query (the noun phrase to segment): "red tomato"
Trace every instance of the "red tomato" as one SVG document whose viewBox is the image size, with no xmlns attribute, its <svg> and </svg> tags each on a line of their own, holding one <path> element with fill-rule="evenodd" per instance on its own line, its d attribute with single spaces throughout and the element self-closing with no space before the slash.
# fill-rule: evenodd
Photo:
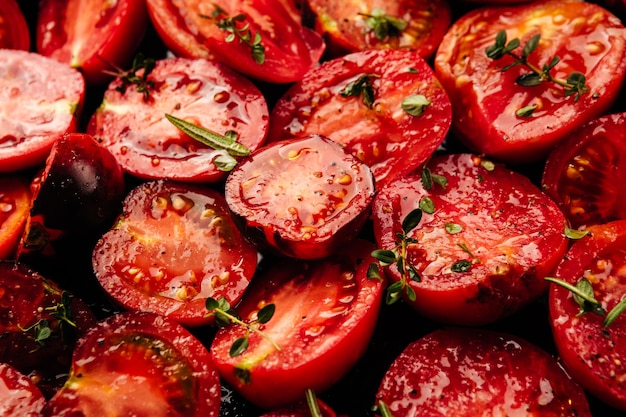
<svg viewBox="0 0 626 417">
<path fill-rule="evenodd" d="M 606 112 L 617 97 L 626 73 L 626 30 L 618 19 L 602 8 L 592 3 L 574 0 L 540 2 L 512 7 L 494 7 L 478 9 L 468 13 L 452 25 L 439 47 L 435 60 L 435 69 L 454 106 L 453 128 L 459 139 L 474 152 L 511 163 L 524 163 L 544 159 L 552 147 L 567 136 L 572 129 Z M 541 36 L 536 49 L 528 55 L 528 61 L 540 69 L 555 57 L 561 58 L 549 73 L 563 82 L 573 71 L 584 74 L 589 91 L 580 95 L 578 101 L 575 95 L 567 96 L 564 88 L 552 81 L 544 81 L 534 87 L 519 85 L 515 80 L 531 71 L 523 65 L 517 65 L 505 71 L 504 67 L 517 61 L 507 54 L 497 61 L 487 57 L 486 49 L 495 44 L 496 34 L 505 29 L 508 41 L 518 38 L 522 45 L 513 51 L 519 55 L 535 34 Z M 533 111 L 517 112 L 535 106 Z"/>
<path fill-rule="evenodd" d="M 573 132 L 552 151 L 545 165 L 542 178 L 542 187 L 548 195 L 556 201 L 574 228 L 626 218 L 626 210 L 622 188 L 622 184 L 626 183 L 626 158 L 626 112 L 599 117 L 585 124 Z"/>
<path fill-rule="evenodd" d="M 554 270 L 566 251 L 568 242 L 564 235 L 564 217 L 555 204 L 524 176 L 470 154 L 458 154 L 433 158 L 428 165 L 433 174 L 445 177 L 447 181 L 445 188 L 434 183 L 430 190 L 426 189 L 419 175 L 412 175 L 391 184 L 378 193 L 373 204 L 374 233 L 380 249 L 393 250 L 398 243 L 397 233 L 403 233 L 401 225 L 408 214 L 428 201 L 432 202 L 434 213 L 423 211 L 423 216 L 418 226 L 405 235 L 418 241 L 408 245 L 405 263 L 414 266 L 420 280 L 407 279 L 407 284 L 416 292 L 416 299 L 409 303 L 422 314 L 441 322 L 468 325 L 481 325 L 496 321 L 511 314 L 541 295 L 548 287 L 543 278 Z M 393 282 L 401 282 L 401 275 L 395 263 L 386 269 L 388 278 Z"/>
<path fill-rule="evenodd" d="M 197 417 L 218 417 L 220 404 L 220 385 L 219 376 L 205 347 L 190 333 L 181 326 L 165 317 L 146 313 L 127 313 L 115 315 L 101 322 L 79 341 L 74 353 L 70 375 L 65 385 L 48 403 L 42 411 L 42 416 L 66 417 L 79 415 L 85 417 L 113 416 L 162 417 L 168 416 Z"/>
<path fill-rule="evenodd" d="M 112 78 L 104 71 L 115 71 L 126 66 L 134 54 L 144 35 L 148 21 L 145 0 L 122 0 L 111 2 L 96 0 L 42 0 L 39 4 L 36 39 L 36 48 L 39 53 L 57 60 L 80 70 L 83 74 L 88 84 L 100 84 L 108 81 Z"/>
<path fill-rule="evenodd" d="M 316 259 L 328 256 L 358 234 L 367 218 L 374 193 L 374 179 L 369 168 L 335 143 L 324 137 L 314 135 L 310 137 L 276 142 L 262 148 L 238 165 L 227 178 L 225 189 L 226 201 L 246 235 L 262 246 L 288 256 L 305 259 Z"/>
<path fill-rule="evenodd" d="M 603 317 L 590 312 L 579 316 L 581 308 L 569 290 L 553 284 L 550 289 L 549 301 L 554 340 L 559 354 L 566 368 L 575 380 L 596 397 L 616 408 L 626 411 L 626 316 L 623 314 L 607 327 L 603 326 Z M 555 276 L 575 286 L 583 276 L 590 283 L 594 296 L 605 311 L 609 312 L 626 298 L 626 280 L 624 272 L 626 264 L 626 221 L 622 220 L 599 225 L 588 227 L 589 235 L 575 242 L 555 272 Z"/>
<path fill-rule="evenodd" d="M 105 93 L 103 103 L 89 121 L 88 131 L 111 151 L 126 172 L 145 179 L 173 179 L 181 181 L 215 182 L 225 178 L 226 172 L 219 170 L 214 163 L 215 158 L 224 154 L 224 150 L 215 150 L 189 137 L 166 119 L 165 114 L 170 114 L 221 135 L 233 130 L 238 136 L 237 141 L 251 150 L 258 148 L 265 140 L 268 123 L 268 113 L 267 104 L 261 92 L 248 80 L 217 62 L 201 59 L 170 58 L 157 61 L 156 66 L 147 79 L 154 84 L 148 88 L 148 97 L 130 85 L 124 93 L 118 91 L 122 84 L 120 78 L 113 82 Z"/>
<path fill-rule="evenodd" d="M 345 54 L 370 49 L 405 48 L 415 50 L 424 58 L 429 58 L 435 51 L 451 22 L 451 10 L 447 0 L 405 0 L 393 2 L 378 0 L 370 0 L 343 2 L 324 0 L 307 0 L 306 4 L 315 17 L 315 29 L 327 39 L 332 56 L 336 57 Z M 398 18 L 400 22 L 393 21 Z"/>
<path fill-rule="evenodd" d="M 0 7 L 0 49 L 16 49 L 28 51 L 30 48 L 30 34 L 26 19 L 20 8 L 19 4 L 14 0 L 2 0 Z"/>
<path fill-rule="evenodd" d="M 10 172 L 38 165 L 44 162 L 54 142 L 64 134 L 75 130 L 85 94 L 85 86 L 83 78 L 79 72 L 55 61 L 37 54 L 24 51 L 0 49 L 0 93 L 0 172 Z"/>
<path fill-rule="evenodd" d="M 312 413 L 311 409 L 307 402 L 304 401 L 296 403 L 270 411 L 261 415 L 261 417 L 311 417 Z M 332 409 L 332 408 L 322 401 L 317 398 L 317 404 L 321 417 L 337 417 L 336 413 Z"/>
<path fill-rule="evenodd" d="M 269 141 L 318 134 L 326 136 L 343 146 L 351 153 L 371 167 L 379 187 L 395 178 L 405 175 L 423 163 L 442 142 L 448 132 L 451 121 L 451 105 L 445 92 L 424 60 L 415 52 L 404 50 L 373 50 L 348 55 L 325 63 L 308 73 L 303 80 L 292 87 L 277 103 L 272 111 Z M 412 115 L 403 110 L 402 104 L 405 99 L 422 95 L 430 104 L 424 106 L 422 115 Z M 370 108 L 359 89 L 353 90 L 355 95 L 345 95 L 346 90 L 362 80 L 371 85 L 373 94 Z"/>
<path fill-rule="evenodd" d="M 93 265 L 97 279 L 110 296 L 127 309 L 149 311 L 167 316 L 185 325 L 195 326 L 212 322 L 211 318 L 206 318 L 205 301 L 207 297 L 224 297 L 234 304 L 240 299 L 255 270 L 257 262 L 257 251 L 240 233 L 232 219 L 222 195 L 209 188 L 158 181 L 142 184 L 131 191 L 124 202 L 123 212 L 113 229 L 105 234 L 93 250 Z"/>
<path fill-rule="evenodd" d="M 159 33 L 167 32 L 163 36 L 167 45 L 174 44 L 176 51 L 186 54 L 190 49 L 194 54 L 198 50 L 189 36 L 180 34 L 182 24 L 186 26 L 186 30 L 207 47 L 211 54 L 238 71 L 260 80 L 277 83 L 287 83 L 301 79 L 305 72 L 317 64 L 325 49 L 325 45 L 321 37 L 315 32 L 303 26 L 294 16 L 293 7 L 287 1 L 263 0 L 247 1 L 237 0 L 219 3 L 219 9 L 215 3 L 192 0 L 177 2 L 170 0 L 149 0 L 150 6 Z M 220 20 L 234 17 L 239 15 L 245 16 L 244 21 L 230 21 L 244 37 L 249 34 L 250 41 L 241 41 L 237 35 L 229 39 L 231 32 L 219 28 Z M 253 57 L 251 44 L 257 34 L 261 36 L 260 44 L 264 49 L 264 62 L 258 61 Z M 166 17 L 164 13 L 173 13 L 178 22 L 173 27 L 173 34 L 169 34 L 171 17 Z"/>
<path fill-rule="evenodd" d="M 26 376 L 9 365 L 4 363 L 0 363 L 0 414 L 4 417 L 38 417 L 40 411 L 43 407 L 46 401 L 42 393 L 32 381 Z"/>
<path fill-rule="evenodd" d="M 14 255 L 27 220 L 29 210 L 31 201 L 31 194 L 27 182 L 21 177 L 4 175 L 0 177 L 0 259 L 8 259 Z"/>
<path fill-rule="evenodd" d="M 566 416 L 591 417 L 584 391 L 568 377 L 556 360 L 546 352 L 534 345 L 516 336 L 479 329 L 459 329 L 437 330 L 408 345 L 392 364 L 383 379 L 376 395 L 377 403 L 383 400 L 394 416 L 407 416 L 411 415 L 471 417 L 478 416 Z"/>
<path fill-rule="evenodd" d="M 257 327 L 279 347 L 280 351 L 258 333 L 250 333 L 242 326 L 228 326 L 220 329 L 210 348 L 212 357 L 224 379 L 254 404 L 267 409 L 274 408 L 301 400 L 307 388 L 319 393 L 333 384 L 353 366 L 365 350 L 373 331 L 382 295 L 382 285 L 380 281 L 366 278 L 368 266 L 374 259 L 369 255 L 374 246 L 364 241 L 357 240 L 331 258 L 307 263 L 296 260 L 288 260 L 270 267 L 254 282 L 236 311 L 245 322 L 256 320 L 259 308 L 268 304 L 276 305 L 273 318 Z M 249 346 L 241 355 L 231 356 L 229 352 L 235 340 L 248 335 Z"/>
</svg>

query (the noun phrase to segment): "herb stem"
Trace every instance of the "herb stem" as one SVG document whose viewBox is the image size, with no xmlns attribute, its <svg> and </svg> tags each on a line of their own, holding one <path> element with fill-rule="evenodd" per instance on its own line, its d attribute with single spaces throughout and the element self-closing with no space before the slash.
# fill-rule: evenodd
<svg viewBox="0 0 626 417">
<path fill-rule="evenodd" d="M 258 334 L 266 340 L 278 351 L 282 351 L 281 347 L 270 337 L 266 334 L 257 328 L 243 321 L 234 315 L 229 313 L 225 311 L 220 308 L 214 308 L 213 312 L 224 316 L 228 318 L 232 322 L 242 326 L 248 330 Z"/>
<path fill-rule="evenodd" d="M 545 280 L 559 285 L 588 302 L 595 305 L 600 305 L 600 302 L 592 296 L 582 291 L 577 287 L 565 281 L 556 278 L 550 277 L 544 277 Z"/>
</svg>

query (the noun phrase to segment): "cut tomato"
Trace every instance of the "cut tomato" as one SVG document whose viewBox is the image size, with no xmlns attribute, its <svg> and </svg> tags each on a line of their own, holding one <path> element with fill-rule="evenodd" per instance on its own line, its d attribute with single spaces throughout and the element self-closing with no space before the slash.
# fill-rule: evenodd
<svg viewBox="0 0 626 417">
<path fill-rule="evenodd" d="M 5 363 L 0 363 L 0 414 L 4 417 L 38 417 L 40 411 L 43 407 L 46 401 L 42 393 L 32 381 L 26 376 L 11 366 Z"/>
<path fill-rule="evenodd" d="M 0 48 L 5 49 L 17 49 L 27 51 L 30 49 L 30 34 L 27 22 L 25 17 L 21 10 L 19 5 L 16 0 L 3 0 L 0 6 Z"/>
<path fill-rule="evenodd" d="M 31 194 L 26 179 L 21 177 L 15 176 L 2 175 L 0 178 L 0 259 L 8 259 L 14 256 L 21 236 L 25 226 L 29 211 L 31 202 Z"/>
</svg>

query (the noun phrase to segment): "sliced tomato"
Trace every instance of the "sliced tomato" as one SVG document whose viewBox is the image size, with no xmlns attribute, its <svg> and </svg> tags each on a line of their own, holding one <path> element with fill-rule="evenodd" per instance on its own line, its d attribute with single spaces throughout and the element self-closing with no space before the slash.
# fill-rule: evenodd
<svg viewBox="0 0 626 417">
<path fill-rule="evenodd" d="M 626 317 L 623 313 L 607 326 L 603 325 L 604 317 L 591 312 L 581 315 L 581 307 L 570 291 L 553 283 L 550 288 L 549 300 L 550 312 L 554 340 L 559 354 L 566 368 L 575 380 L 592 394 L 606 403 L 626 412 Z M 607 314 L 621 303 L 625 303 L 626 291 L 626 220 L 622 220 L 588 227 L 589 235 L 575 242 L 555 272 L 556 277 L 575 286 L 583 277 L 590 285 L 592 294 Z"/>
<path fill-rule="evenodd" d="M 343 146 L 351 153 L 371 167 L 379 187 L 395 178 L 403 176 L 422 164 L 442 142 L 448 132 L 451 121 L 451 106 L 447 96 L 428 65 L 416 52 L 405 50 L 373 50 L 352 54 L 326 62 L 308 73 L 303 80 L 292 87 L 276 104 L 272 111 L 269 141 L 319 134 L 326 136 Z M 423 107 L 417 106 L 423 113 L 414 116 L 403 109 L 403 101 L 422 97 L 425 101 Z M 368 93 L 363 91 L 369 83 L 372 89 L 372 101 L 367 101 Z M 360 83 L 364 89 L 353 88 Z"/>
<path fill-rule="evenodd" d="M 0 175 L 0 259 L 8 259 L 14 256 L 21 236 L 25 226 L 31 202 L 31 194 L 26 179 L 13 175 Z"/>
<path fill-rule="evenodd" d="M 44 162 L 54 142 L 64 134 L 75 130 L 85 96 L 85 84 L 83 78 L 79 72 L 56 61 L 38 54 L 16 50 L 0 49 L 0 61 L 4 63 L 0 66 L 0 172 L 9 172 L 35 166 Z"/>
<path fill-rule="evenodd" d="M 127 65 L 135 53 L 145 33 L 148 21 L 145 0 L 123 0 L 112 2 L 96 0 L 42 0 L 39 4 L 36 39 L 36 49 L 41 54 L 55 59 L 80 70 L 83 74 L 88 84 L 101 84 L 111 80 L 112 76 L 105 71 L 114 72 Z"/>
<path fill-rule="evenodd" d="M 193 182 L 218 182 L 228 174 L 213 163 L 218 156 L 224 155 L 225 151 L 214 149 L 195 140 L 173 125 L 164 115 L 169 114 L 221 135 L 234 131 L 237 136 L 237 141 L 252 151 L 259 147 L 265 140 L 269 121 L 267 104 L 259 89 L 248 80 L 218 62 L 202 59 L 169 58 L 156 61 L 156 66 L 148 76 L 149 85 L 147 93 L 138 90 L 133 85 L 123 88 L 121 78 L 114 81 L 105 93 L 103 103 L 92 117 L 87 130 L 111 151 L 126 172 L 144 179 L 170 179 Z"/>
<path fill-rule="evenodd" d="M 258 150 L 234 169 L 226 180 L 225 195 L 229 207 L 235 216 L 243 232 L 263 248 L 288 256 L 305 259 L 316 259 L 326 257 L 357 236 L 366 220 L 374 194 L 374 178 L 369 168 L 334 142 L 322 136 L 314 135 L 306 138 L 287 140 L 273 143 Z"/>
<path fill-rule="evenodd" d="M 626 182 L 626 145 L 626 113 L 619 113 L 600 117 L 589 122 L 574 131 L 551 152 L 543 170 L 542 187 L 558 204 L 573 227 L 577 228 L 619 219 L 626 219 L 626 208 L 624 204 L 621 184 Z"/>
<path fill-rule="evenodd" d="M 231 217 L 222 195 L 212 189 L 188 185 L 159 181 L 142 184 L 131 191 L 124 202 L 123 212 L 113 229 L 105 234 L 93 250 L 93 265 L 97 279 L 110 296 L 127 309 L 149 311 L 167 316 L 186 325 L 195 326 L 212 322 L 212 318 L 206 318 L 205 301 L 207 297 L 224 298 L 234 304 L 240 299 L 255 271 L 257 260 L 257 251 L 238 230 Z"/>
<path fill-rule="evenodd" d="M 378 192 L 373 204 L 374 233 L 380 249 L 395 250 L 399 243 L 398 233 L 416 241 L 407 243 L 407 253 L 402 262 L 414 268 L 418 276 L 413 279 L 406 274 L 401 274 L 396 264 L 389 265 L 385 271 L 392 282 L 405 282 L 416 294 L 415 299 L 404 297 L 412 306 L 425 316 L 441 322 L 468 325 L 482 325 L 502 319 L 540 296 L 548 288 L 543 278 L 554 270 L 567 250 L 567 240 L 564 235 L 565 218 L 556 205 L 523 175 L 469 153 L 434 157 L 427 166 L 432 173 L 448 180 L 445 188 L 435 183 L 429 189 L 424 186 L 422 176 L 415 174 L 399 180 Z M 404 221 L 413 210 L 430 205 L 432 209 L 425 209 L 417 227 L 407 233 L 401 228 Z"/>
<path fill-rule="evenodd" d="M 404 48 L 415 50 L 425 59 L 433 55 L 451 22 L 451 9 L 447 0 L 405 0 L 393 2 L 378 0 L 368 0 L 345 2 L 340 2 L 325 0 L 307 0 L 306 5 L 315 18 L 315 27 L 318 32 L 323 34 L 329 46 L 329 52 L 333 57 L 368 49 Z"/>
<path fill-rule="evenodd" d="M 16 0 L 3 0 L 0 6 L 0 48 L 5 49 L 16 49 L 28 51 L 30 48 L 30 33 L 26 19 Z"/>
<path fill-rule="evenodd" d="M 272 318 L 264 324 L 254 324 L 268 339 L 255 332 L 249 332 L 244 327 L 231 325 L 220 329 L 211 345 L 211 355 L 223 378 L 251 402 L 263 408 L 270 409 L 301 400 L 308 388 L 319 394 L 333 384 L 352 367 L 365 351 L 374 328 L 379 309 L 383 287 L 380 281 L 367 278 L 368 265 L 375 260 L 369 255 L 374 246 L 365 241 L 356 240 L 332 257 L 310 262 L 291 260 L 273 264 L 256 279 L 237 309 L 239 316 L 248 323 L 256 320 L 260 307 L 274 303 L 275 312 Z M 248 339 L 248 348 L 239 355 L 231 356 L 230 351 L 234 341 L 243 337 Z"/>
<path fill-rule="evenodd" d="M 0 363 L 0 414 L 4 417 L 38 417 L 40 411 L 43 407 L 46 401 L 42 393 L 32 381 L 26 376 L 11 366 L 5 363 Z"/>
<path fill-rule="evenodd" d="M 191 417 L 218 417 L 220 404 L 220 385 L 219 376 L 206 349 L 194 336 L 181 326 L 165 317 L 148 313 L 125 313 L 115 315 L 101 322 L 78 342 L 72 361 L 72 367 L 66 384 L 45 406 L 41 415 L 52 417 L 76 416 L 93 417 L 107 415 L 115 416 L 158 417 L 172 416 Z"/>
<path fill-rule="evenodd" d="M 516 336 L 479 329 L 465 329 L 437 330 L 408 345 L 390 366 L 381 383 L 376 396 L 377 404 L 384 402 L 394 416 L 407 415 L 450 416 L 464 417 L 483 416 L 565 416 L 592 417 L 584 391 L 563 370 L 557 360 L 540 348 Z"/>
<path fill-rule="evenodd" d="M 453 130 L 458 138 L 474 152 L 507 162 L 518 164 L 543 160 L 556 143 L 564 139 L 571 130 L 594 118 L 606 113 L 618 96 L 626 75 L 626 29 L 616 17 L 598 5 L 576 0 L 536 2 L 525 5 L 481 8 L 467 13 L 453 24 L 440 45 L 435 58 L 435 69 L 454 106 Z M 583 73 L 588 92 L 567 95 L 566 88 L 547 80 L 533 86 L 518 85 L 517 78 L 532 72 L 524 65 L 515 65 L 505 70 L 517 60 L 506 54 L 496 61 L 487 56 L 486 50 L 495 44 L 497 33 L 502 30 L 506 31 L 507 43 L 517 38 L 521 45 L 512 52 L 521 55 L 533 36 L 540 35 L 536 49 L 528 54 L 527 61 L 541 71 L 556 57 L 561 60 L 548 72 L 562 82 L 573 72 Z"/>
</svg>

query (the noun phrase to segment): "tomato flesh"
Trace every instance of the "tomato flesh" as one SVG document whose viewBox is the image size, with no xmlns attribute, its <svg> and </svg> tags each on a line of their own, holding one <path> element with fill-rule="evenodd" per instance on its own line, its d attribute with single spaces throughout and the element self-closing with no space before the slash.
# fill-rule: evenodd
<svg viewBox="0 0 626 417">
<path fill-rule="evenodd" d="M 46 401 L 42 393 L 30 379 L 6 363 L 0 363 L 0 415 L 7 417 L 38 417 L 40 411 L 43 407 Z"/>
<path fill-rule="evenodd" d="M 28 51 L 30 48 L 30 34 L 25 16 L 22 12 L 18 3 L 16 0 L 4 0 L 0 9 L 0 48 L 7 49 L 16 49 Z"/>
<path fill-rule="evenodd" d="M 27 219 L 30 206 L 31 194 L 25 180 L 19 176 L 0 176 L 0 259 L 8 259 L 14 255 Z"/>
</svg>

